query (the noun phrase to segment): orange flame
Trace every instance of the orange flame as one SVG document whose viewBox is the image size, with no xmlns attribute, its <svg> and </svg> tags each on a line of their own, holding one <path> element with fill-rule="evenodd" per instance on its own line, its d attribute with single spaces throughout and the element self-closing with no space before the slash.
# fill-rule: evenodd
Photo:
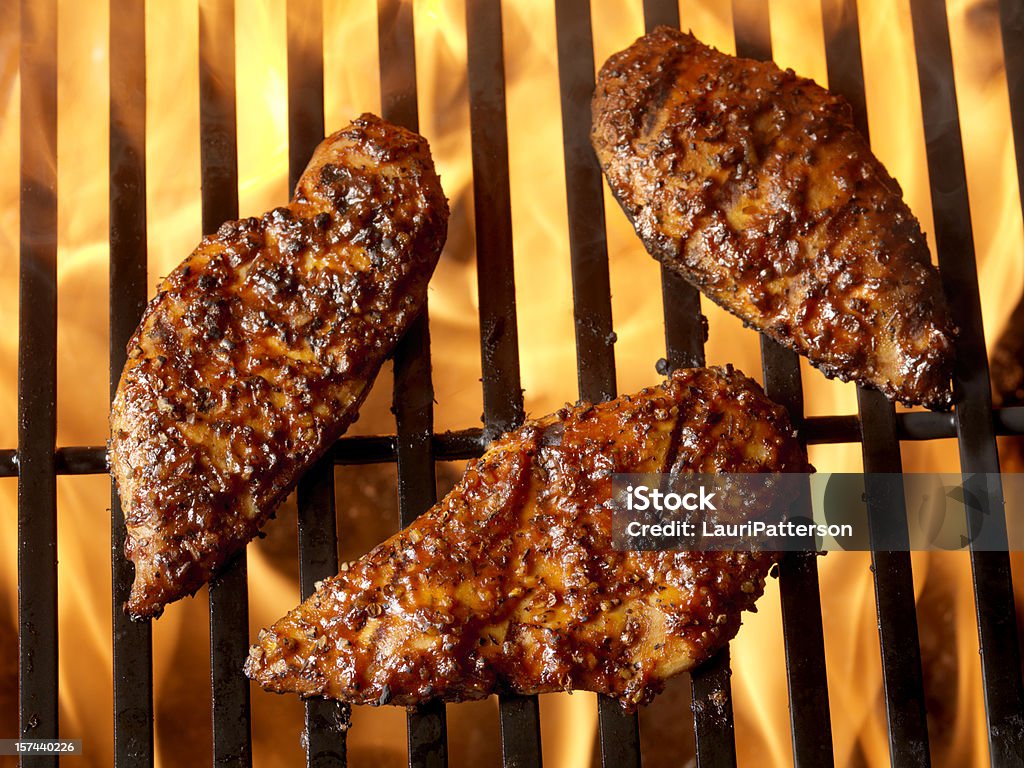
<svg viewBox="0 0 1024 768">
<path fill-rule="evenodd" d="M 101 444 L 107 437 L 107 170 L 109 14 L 106 3 L 59 2 L 59 445 Z M 544 414 L 577 397 L 553 6 L 540 0 L 503 4 L 509 143 L 522 377 L 528 412 Z M 432 283 L 430 296 L 437 430 L 478 425 L 481 404 L 466 61 L 465 0 L 423 0 L 414 4 L 421 130 L 430 140 L 453 211 L 448 247 Z M 998 23 L 992 3 L 950 0 L 949 18 L 987 334 L 994 340 L 1024 285 L 1024 230 L 1016 182 Z M 105 477 L 65 477 L 59 481 L 62 734 L 87 739 L 87 765 L 112 764 L 108 483 Z M 198 7 L 193 2 L 147 4 L 147 190 L 150 285 L 180 261 L 199 240 Z M 929 553 L 913 557 L 935 765 L 981 765 L 988 756 L 967 556 Z M 864 554 L 833 554 L 819 562 L 836 764 L 885 765 L 888 758 L 870 559 Z M 287 198 L 287 100 L 285 0 L 235 0 L 240 215 L 255 215 Z M 859 0 L 872 147 L 902 185 L 926 232 L 933 232 L 909 7 L 906 1 Z M 163 764 L 205 761 L 209 744 L 206 601 L 203 595 L 170 608 L 154 629 L 157 747 Z M 741 764 L 786 765 L 792 763 L 778 590 L 774 582 L 732 646 L 737 747 Z M 663 343 L 659 274 L 614 201 L 605 196 L 619 390 L 630 391 L 652 383 Z M 328 131 L 380 106 L 374 3 L 324 3 L 325 112 Z M 0 328 L 16 329 L 17 286 L 19 94 L 17 24 L 0 27 L 0 97 L 7 119 L 0 123 L 0 259 Z M 396 524 L 392 467 L 338 471 L 343 556 L 355 557 Z M 252 633 L 290 608 L 298 598 L 293 517 L 286 507 L 266 539 L 249 550 Z M 548 765 L 588 767 L 593 755 L 597 713 L 593 695 L 542 698 L 543 755 Z M 777 62 L 826 83 L 820 7 L 772 0 L 772 42 Z M 302 708 L 297 700 L 253 693 L 253 732 L 257 765 L 291 765 L 301 761 Z M 641 715 L 648 762 L 693 753 L 686 731 L 686 681 L 678 681 Z M 404 715 L 399 709 L 357 710 L 349 737 L 349 752 L 389 764 L 404 763 Z M 471 764 L 496 758 L 496 708 L 492 701 L 448 708 L 453 759 Z M 760 371 L 757 337 L 707 301 L 709 364 L 731 362 L 756 377 Z M 16 482 L 5 479 L 0 489 L 0 634 L 16 624 Z M 596 64 L 643 33 L 641 2 L 592 4 Z M 735 51 L 729 3 L 689 0 L 680 5 L 683 26 L 722 50 Z M 16 336 L 0 334 L 0 448 L 16 445 Z M 854 387 L 830 381 L 804 366 L 805 395 L 809 415 L 854 413 Z M 905 470 L 957 470 L 955 445 L 945 442 L 904 444 Z M 389 375 L 384 371 L 355 432 L 391 432 Z M 861 467 L 859 445 L 813 446 L 812 461 L 823 471 L 856 471 Z M 16 655 L 0 656 L 0 714 L 11 711 L 8 681 Z"/>
</svg>

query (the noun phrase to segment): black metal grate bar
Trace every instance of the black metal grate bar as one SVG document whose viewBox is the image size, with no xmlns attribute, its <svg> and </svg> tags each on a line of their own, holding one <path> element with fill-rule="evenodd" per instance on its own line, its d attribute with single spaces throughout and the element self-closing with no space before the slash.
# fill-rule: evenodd
<svg viewBox="0 0 1024 768">
<path fill-rule="evenodd" d="M 779 564 L 780 594 L 787 673 L 794 766 L 826 766 L 834 764 L 819 584 L 816 555 L 809 553 L 792 553 L 783 557 Z M 807 442 L 803 427 L 804 406 L 799 357 L 762 335 L 761 348 L 765 393 L 786 408 L 802 442 Z"/>
<path fill-rule="evenodd" d="M 485 429 L 433 434 L 428 318 L 425 310 L 395 351 L 396 435 L 344 438 L 303 478 L 299 490 L 300 575 L 303 597 L 337 568 L 333 465 L 398 461 L 401 524 L 406 525 L 435 502 L 434 460 L 478 457 L 489 440 L 523 421 L 516 320 L 500 0 L 467 2 L 468 61 L 479 283 Z M 56 476 L 105 473 L 105 448 L 88 446 L 56 447 L 56 2 L 21 2 L 21 219 L 18 449 L 0 450 L 0 477 L 18 476 L 20 734 L 33 738 L 58 736 L 57 659 Z M 956 414 L 897 413 L 878 393 L 859 391 L 859 415 L 803 418 L 798 359 L 762 339 L 765 389 L 787 407 L 809 443 L 862 442 L 866 472 L 900 472 L 899 441 L 958 437 L 963 473 L 999 472 L 995 434 L 1024 434 L 1024 407 L 992 411 L 949 38 L 944 0 L 911 0 L 939 263 L 959 327 Z M 589 101 L 594 65 L 588 0 L 555 0 L 580 395 L 594 401 L 615 395 L 614 343 L 600 174 L 589 145 Z M 110 262 L 110 386 L 113 394 L 146 294 L 144 4 L 115 0 L 111 9 Z M 1024 693 L 1008 554 L 971 550 L 991 762 L 997 767 L 1024 762 Z M 200 106 L 204 234 L 237 217 L 238 199 L 234 75 L 234 0 L 200 0 Z M 928 745 L 909 554 L 873 552 L 892 764 L 928 765 Z M 815 557 L 796 557 L 782 562 L 782 597 L 796 765 L 831 765 L 832 757 L 820 614 L 805 610 L 819 599 Z M 114 668 L 114 752 L 117 766 L 153 765 L 152 645 L 150 623 L 131 623 L 123 611 L 134 571 L 123 555 L 124 523 L 115 490 L 111 518 Z M 245 552 L 210 584 L 214 764 L 251 765 L 249 683 L 240 672 L 249 641 Z M 323 134 L 322 0 L 288 0 L 289 167 L 292 187 Z M 383 116 L 417 128 L 413 6 L 398 0 L 378 0 Z M 693 674 L 694 718 L 700 767 L 736 764 L 727 649 Z M 830 85 L 851 100 L 860 128 L 867 130 L 855 0 L 822 0 Z M 705 326 L 696 289 L 662 269 L 668 367 L 704 364 Z M 1019 180 L 1024 198 L 1024 56 L 1024 3 L 1000 0 Z M 505 766 L 541 765 L 538 698 L 501 696 L 501 726 Z M 347 709 L 333 702 L 307 702 L 308 765 L 345 765 Z M 637 720 L 603 697 L 599 709 L 603 765 L 640 765 Z M 444 765 L 447 758 L 444 704 L 435 704 L 409 716 L 409 765 Z M 771 58 L 767 0 L 732 0 L 738 54 Z M 986 544 L 1007 540 L 999 482 L 984 490 Z M 674 0 L 644 0 L 645 25 L 680 24 Z M 23 758 L 24 765 L 57 765 L 56 757 Z M 871 508 L 877 523 L 885 510 Z"/>
<path fill-rule="evenodd" d="M 321 0 L 288 0 L 286 17 L 289 150 L 289 191 L 294 190 L 314 150 L 325 136 L 322 20 L 323 12 Z M 297 489 L 298 538 L 300 574 L 300 595 L 303 600 L 312 594 L 318 581 L 336 575 L 338 564 L 333 459 L 328 455 L 321 458 L 301 480 Z M 350 711 L 347 705 L 317 697 L 304 702 L 306 765 L 310 768 L 332 768 L 345 765 L 347 760 L 347 731 Z"/>
<path fill-rule="evenodd" d="M 736 765 L 736 758 L 730 678 L 729 650 L 727 646 L 711 660 L 691 672 L 692 701 L 697 763 L 702 768 Z M 700 310 L 700 295 L 698 289 L 662 266 L 662 286 L 668 368 L 703 366 L 705 362 L 703 346 L 706 336 L 706 321 Z M 648 33 L 661 24 L 678 27 L 680 23 L 677 3 L 666 0 L 644 0 L 645 29 Z"/>
<path fill-rule="evenodd" d="M 589 0 L 559 0 L 555 5 L 568 220 L 573 287 L 578 377 L 580 398 L 593 402 L 608 400 L 616 395 L 613 324 L 601 172 L 590 143 L 590 101 L 594 86 L 594 62 Z M 641 764 L 638 717 L 636 713 L 626 714 L 615 700 L 601 695 L 598 706 L 599 730 L 602 764 L 606 768 L 626 768 Z"/>
<path fill-rule="evenodd" d="M 336 442 L 330 454 L 335 464 L 349 465 L 395 462 L 397 438 L 393 435 L 345 436 Z M 896 413 L 897 435 L 900 441 L 925 441 L 957 438 L 953 414 L 914 411 Z M 804 426 L 808 444 L 836 444 L 861 442 L 860 421 L 858 415 L 805 417 Z M 465 460 L 480 456 L 487 443 L 481 428 L 469 428 L 456 431 L 432 434 L 431 441 L 433 455 L 437 461 Z M 56 467 L 57 475 L 85 475 L 106 473 L 105 448 L 100 446 L 68 446 L 56 449 Z M 995 434 L 1001 436 L 1024 436 L 1024 406 L 992 410 Z M 0 477 L 15 477 L 18 473 L 17 450 L 3 448 L 0 452 Z"/>
<path fill-rule="evenodd" d="M 834 764 L 818 572 L 816 555 L 809 553 L 792 553 L 783 557 L 779 562 L 780 595 L 787 674 L 794 766 L 828 766 Z M 761 342 L 764 388 L 767 395 L 786 408 L 802 442 L 806 443 L 803 412 L 804 406 L 799 357 L 762 335 Z"/>
<path fill-rule="evenodd" d="M 596 402 L 617 396 L 610 282 L 601 172 L 590 142 L 591 98 L 595 85 L 593 46 L 589 0 L 556 0 L 555 6 L 570 251 L 572 270 L 579 392 L 582 398 Z"/>
<path fill-rule="evenodd" d="M 869 532 L 872 549 L 872 561 L 891 764 L 895 766 L 930 766 L 929 741 L 911 559 L 906 514 L 902 494 L 882 492 L 891 477 L 873 479 L 869 474 L 866 479 Z M 898 473 L 903 470 L 896 432 L 893 406 L 880 393 L 859 388 L 858 393 L 863 436 L 862 449 L 865 473 Z"/>
<path fill-rule="evenodd" d="M 701 299 L 699 290 L 684 279 L 663 265 L 661 271 L 667 366 L 669 371 L 682 367 L 704 366 L 705 362 L 703 345 L 706 340 L 706 321 L 701 312 Z M 660 25 L 680 27 L 678 4 L 673 0 L 644 0 L 643 6 L 646 32 L 650 32 Z"/>
<path fill-rule="evenodd" d="M 1024 203 L 1024 0 L 999 0 L 1004 60 L 1008 87 L 1012 127 L 1016 157 L 1017 173 L 1020 199 Z"/>
<path fill-rule="evenodd" d="M 692 673 L 692 700 L 698 768 L 728 768 L 736 765 L 736 754 L 730 676 L 731 677 L 729 646 L 727 646 Z"/>
<path fill-rule="evenodd" d="M 485 434 L 491 439 L 519 425 L 524 417 L 520 382 L 509 175 L 501 7 L 498 0 L 476 0 L 467 4 L 468 72 L 469 85 L 476 240 L 478 265 Z"/>
<path fill-rule="evenodd" d="M 769 7 L 768 0 L 732 0 L 732 6 L 736 52 L 738 57 L 769 61 L 772 57 L 772 48 Z"/>
<path fill-rule="evenodd" d="M 396 451 L 400 518 L 403 528 L 436 503 L 436 480 L 431 438 L 433 431 L 433 390 L 431 370 L 428 308 L 425 304 L 421 313 L 412 324 L 395 350 L 393 408 L 396 419 Z M 419 132 L 413 5 L 395 0 L 378 0 L 378 30 L 381 85 L 382 115 L 385 119 Z M 407 715 L 408 760 L 410 768 L 448 765 L 446 709 L 444 701 L 436 700 L 419 706 Z"/>
<path fill-rule="evenodd" d="M 324 97 L 323 40 L 322 24 L 323 14 L 322 0 L 287 0 L 287 66 L 289 157 L 289 191 L 293 191 L 313 152 L 325 136 Z"/>
<path fill-rule="evenodd" d="M 109 263 L 110 327 L 110 394 L 112 400 L 126 359 L 126 347 L 146 304 L 147 258 L 145 139 L 146 70 L 145 53 L 145 5 L 131 0 L 113 0 L 110 11 L 110 259 Z M 143 768 L 154 763 L 152 652 L 151 623 L 131 621 L 124 608 L 134 577 L 134 567 L 124 554 L 126 530 L 116 485 L 112 483 L 111 524 L 113 681 L 114 695 L 114 763 L 117 768 Z M 97 449 L 100 460 L 99 473 L 105 472 L 104 449 Z"/>
<path fill-rule="evenodd" d="M 781 606 L 782 611 L 794 763 L 797 768 L 833 765 L 832 734 L 828 697 L 817 559 L 814 554 L 796 554 L 782 558 L 779 567 Z"/>
<path fill-rule="evenodd" d="M 902 508 L 902 495 L 894 494 L 895 501 L 885 504 L 869 484 L 868 491 L 869 530 L 872 542 L 872 558 L 891 763 L 895 766 L 925 766 L 930 764 L 929 743 L 910 551 L 890 551 L 889 546 L 908 546 L 909 539 L 904 509 L 890 506 L 897 503 Z M 852 107 L 856 127 L 867 138 L 869 134 L 856 0 L 824 0 L 822 8 L 826 42 L 826 60 L 831 90 L 845 97 Z M 868 473 L 900 473 L 902 469 L 894 406 L 876 391 L 858 388 L 864 471 Z"/>
<path fill-rule="evenodd" d="M 488 441 L 521 424 L 524 416 L 519 363 L 509 173 L 501 5 L 499 0 L 477 0 L 466 3 L 467 57 L 480 321 L 485 437 Z M 505 766 L 539 766 L 542 762 L 538 698 L 534 696 L 499 695 L 503 759 Z"/>
<path fill-rule="evenodd" d="M 999 0 L 1003 55 L 1009 96 L 1010 116 L 1015 152 L 1019 200 L 1024 204 L 1024 0 Z M 1017 308 L 1009 321 L 1010 324 L 1024 305 L 1019 302 Z"/>
<path fill-rule="evenodd" d="M 348 465 L 384 463 L 396 461 L 396 435 L 375 435 L 343 437 L 336 442 L 330 454 L 335 464 Z M 953 413 L 916 412 L 896 413 L 897 437 L 902 441 L 924 441 L 957 438 Z M 861 442 L 860 418 L 856 415 L 807 417 L 803 421 L 808 444 L 836 444 Z M 486 445 L 481 428 L 468 429 L 433 434 L 430 439 L 433 453 L 437 461 L 454 461 L 479 457 Z M 67 446 L 57 449 L 55 466 L 58 475 L 85 475 L 106 473 L 105 448 L 100 446 Z M 1024 405 L 992 410 L 995 434 L 1001 436 L 1024 436 Z M 18 473 L 17 450 L 0 448 L 0 477 L 16 477 Z"/>
<path fill-rule="evenodd" d="M 598 703 L 599 737 L 601 753 L 602 768 L 627 768 L 631 766 L 640 766 L 642 758 L 639 734 L 639 719 L 637 713 L 626 714 L 617 700 L 599 694 Z"/>
<path fill-rule="evenodd" d="M 317 582 L 338 573 L 337 535 L 335 509 L 334 464 L 329 458 L 320 460 L 301 478 L 297 490 L 297 499 L 300 557 L 300 595 L 304 601 L 315 591 Z M 337 702 L 319 698 L 304 701 L 306 763 L 311 768 L 332 768 L 346 765 L 347 753 L 347 729 L 349 721 L 349 708 Z"/>
<path fill-rule="evenodd" d="M 215 232 L 223 222 L 237 218 L 238 212 L 234 46 L 234 0 L 200 0 L 199 33 L 200 134 L 202 201 L 202 230 L 205 235 Z M 241 670 L 248 650 L 248 605 L 246 552 L 242 550 L 209 583 L 213 750 L 213 765 L 249 766 L 252 762 L 251 745 L 249 683 Z"/>
<path fill-rule="evenodd" d="M 991 396 L 978 281 L 946 9 L 943 0 L 911 0 L 911 13 L 921 98 L 938 257 L 945 289 L 955 321 L 959 327 L 955 388 L 957 392 L 956 423 L 958 427 L 961 468 L 965 474 L 999 472 L 991 408 Z M 979 552 L 971 542 L 971 555 L 991 762 L 993 766 L 1019 765 L 1024 758 L 1024 691 L 1009 557 L 1007 552 Z M 981 490 L 982 509 L 970 511 L 972 525 L 983 521 L 988 545 L 1007 543 L 1001 482 Z"/>
<path fill-rule="evenodd" d="M 56 337 L 57 185 L 56 162 L 57 116 L 57 6 L 52 0 L 40 3 L 22 2 L 20 64 L 21 94 L 20 169 L 21 181 L 20 218 L 18 396 L 18 583 L 20 736 L 24 738 L 58 738 L 58 685 L 57 528 L 55 458 L 56 427 Z M 57 766 L 56 756 L 21 757 L 22 766 Z"/>
<path fill-rule="evenodd" d="M 811 554 L 790 554 L 781 559 L 779 566 L 781 608 L 782 612 L 794 764 L 798 766 L 825 766 L 834 764 L 832 745 L 817 558 Z M 799 356 L 762 335 L 760 341 L 764 386 L 767 394 L 787 409 L 793 424 L 806 444 L 803 394 Z M 734 28 L 737 56 L 769 60 L 772 56 L 769 7 L 764 0 L 733 0 Z"/>
</svg>

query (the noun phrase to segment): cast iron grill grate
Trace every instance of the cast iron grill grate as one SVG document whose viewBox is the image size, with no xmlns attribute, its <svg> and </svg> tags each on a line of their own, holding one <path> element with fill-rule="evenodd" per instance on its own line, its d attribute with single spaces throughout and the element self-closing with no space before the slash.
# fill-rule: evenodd
<svg viewBox="0 0 1024 768">
<path fill-rule="evenodd" d="M 486 441 L 523 419 L 516 326 L 500 1 L 468 0 L 468 67 L 478 262 L 485 429 L 433 434 L 429 330 L 425 311 L 394 353 L 395 435 L 345 438 L 305 477 L 298 488 L 301 593 L 337 570 L 333 464 L 398 462 L 400 520 L 405 525 L 435 502 L 434 461 L 478 457 Z M 57 646 L 56 476 L 105 473 L 103 447 L 56 447 L 56 125 L 56 0 L 22 1 L 21 87 L 44 98 L 23 102 L 21 140 L 21 232 L 19 358 L 19 446 L 0 451 L 0 476 L 19 476 L 20 733 L 25 738 L 58 737 Z M 798 358 L 762 338 L 764 386 L 790 413 L 809 443 L 862 442 L 865 471 L 900 472 L 900 440 L 958 439 L 963 472 L 998 472 L 995 434 L 1024 434 L 1024 407 L 992 411 L 945 4 L 942 0 L 911 0 L 938 258 L 960 336 L 956 382 L 960 397 L 955 414 L 902 413 L 873 391 L 859 391 L 859 416 L 804 418 Z M 616 395 L 609 277 L 601 176 L 589 143 L 589 97 L 595 83 L 589 0 L 555 0 L 580 397 L 598 401 Z M 112 395 L 124 361 L 124 349 L 145 305 L 145 5 L 134 0 L 112 0 L 110 18 L 110 379 Z M 906 553 L 876 551 L 873 562 L 890 754 L 893 766 L 929 766 L 929 747 L 910 559 Z M 794 761 L 799 766 L 831 766 L 833 759 L 816 558 L 793 554 L 779 569 Z M 1007 553 L 971 552 L 991 764 L 1005 766 L 1024 764 L 1024 702 L 1009 560 Z M 238 214 L 232 0 L 200 0 L 200 114 L 204 233 Z M 240 672 L 248 644 L 245 553 L 210 585 L 213 762 L 218 765 L 251 765 L 249 685 Z M 133 575 L 123 553 L 124 527 L 116 493 L 112 498 L 114 749 L 117 767 L 154 764 L 151 633 L 149 624 L 129 622 L 122 610 Z M 287 13 L 290 181 L 293 185 L 324 130 L 322 48 L 297 42 L 321 39 L 322 0 L 290 0 Z M 378 0 L 383 117 L 414 129 L 418 127 L 412 3 Z M 736 765 L 727 649 L 692 675 L 697 761 L 703 767 Z M 861 131 L 867 126 L 856 0 L 822 0 L 829 85 L 850 100 Z M 664 272 L 666 359 L 670 367 L 703 364 L 703 333 L 698 292 Z M 1001 0 L 1000 9 L 1020 184 L 1024 176 L 1024 1 Z M 540 765 L 539 709 L 536 697 L 500 697 L 502 747 L 505 766 Z M 345 714 L 338 704 L 312 700 L 306 704 L 309 766 L 345 766 Z M 641 765 L 638 719 L 604 698 L 598 704 L 602 761 L 606 768 Z M 445 706 L 429 703 L 408 715 L 409 762 L 411 766 L 447 764 Z M 770 59 L 768 0 L 733 0 L 737 53 Z M 646 27 L 681 24 L 675 0 L 643 0 Z M 1003 525 L 1000 489 L 994 488 L 980 513 Z M 24 764 L 56 765 L 57 757 L 32 757 Z"/>
</svg>

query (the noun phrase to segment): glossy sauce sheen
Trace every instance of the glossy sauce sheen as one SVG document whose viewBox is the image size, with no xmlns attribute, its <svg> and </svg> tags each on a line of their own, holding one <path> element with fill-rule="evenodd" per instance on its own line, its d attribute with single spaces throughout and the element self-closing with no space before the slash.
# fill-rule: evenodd
<svg viewBox="0 0 1024 768">
<path fill-rule="evenodd" d="M 246 665 L 246 673 L 268 690 L 330 697 L 354 703 L 411 705 L 437 696 L 448 701 L 477 699 L 502 690 L 529 693 L 582 689 L 613 695 L 628 709 L 650 700 L 670 677 L 708 658 L 738 631 L 741 611 L 752 608 L 775 556 L 768 553 L 615 552 L 612 547 L 612 512 L 607 506 L 614 472 L 804 472 L 810 468 L 783 409 L 769 401 L 756 383 L 731 369 L 680 369 L 663 385 L 597 405 L 581 405 L 528 424 L 496 441 L 438 506 L 318 587 L 309 599 L 259 636 Z"/>
<path fill-rule="evenodd" d="M 780 343 L 804 355 L 826 374 L 877 388 L 889 398 L 939 409 L 949 407 L 955 329 L 919 223 L 902 200 L 902 192 L 854 127 L 848 103 L 812 82 L 768 63 L 736 58 L 712 49 L 680 30 L 661 27 L 612 57 L 601 68 L 594 98 L 592 141 L 611 189 L 651 254 L 701 289 L 711 299 Z"/>
<path fill-rule="evenodd" d="M 112 406 L 109 461 L 125 508 L 128 537 L 125 550 L 137 569 L 128 609 L 136 617 L 159 615 L 165 604 L 197 590 L 233 554 L 253 538 L 303 472 L 351 424 L 384 359 L 424 303 L 427 285 L 445 240 L 448 209 L 425 139 L 371 115 L 365 115 L 321 143 L 298 184 L 292 203 L 258 217 L 226 223 L 165 279 L 128 346 L 128 359 Z"/>
</svg>

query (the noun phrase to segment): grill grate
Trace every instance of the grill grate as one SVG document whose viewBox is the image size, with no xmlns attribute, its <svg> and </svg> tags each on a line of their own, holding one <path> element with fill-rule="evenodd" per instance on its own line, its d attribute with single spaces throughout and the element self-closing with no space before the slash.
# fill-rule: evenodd
<svg viewBox="0 0 1024 768">
<path fill-rule="evenodd" d="M 288 110 L 289 150 L 289 189 L 293 189 L 315 147 L 324 137 L 324 91 L 321 26 L 312 21 L 323 17 L 320 0 L 304 0 L 288 4 L 286 23 L 289 106 Z M 301 480 L 297 489 L 297 510 L 299 533 L 300 597 L 304 599 L 314 592 L 316 582 L 337 573 L 338 565 L 333 463 L 325 456 Z M 321 700 L 309 700 L 304 703 L 308 764 L 326 767 L 346 765 L 345 727 L 348 720 L 348 710 L 338 703 Z M 237 727 L 245 727 L 247 739 L 249 723 L 245 722 Z M 233 654 L 236 661 L 241 655 Z"/>
<path fill-rule="evenodd" d="M 431 441 L 433 430 L 433 388 L 431 374 L 428 310 L 425 304 L 423 312 L 406 333 L 394 356 L 394 407 L 397 434 L 396 457 L 398 465 L 400 518 L 402 526 L 406 526 L 436 502 L 435 472 Z M 415 46 L 412 7 L 397 0 L 384 0 L 379 5 L 379 37 L 381 90 L 384 118 L 415 131 L 419 130 L 415 60 Z M 431 702 L 420 706 L 407 717 L 409 759 L 411 765 L 443 765 L 447 763 L 447 729 L 444 702 Z"/>
<path fill-rule="evenodd" d="M 998 473 L 999 464 L 992 418 L 991 390 L 982 321 L 980 297 L 957 103 L 953 80 L 952 56 L 944 4 L 933 0 L 912 0 L 911 7 L 934 219 L 936 248 L 946 295 L 950 301 L 953 318 L 960 329 L 954 382 L 961 395 L 955 412 L 961 467 L 964 473 Z M 1024 692 L 1020 676 L 1021 662 L 1008 552 L 979 552 L 971 541 L 971 556 L 990 753 L 993 765 L 1012 765 L 1024 759 L 1024 730 L 1021 726 Z M 1005 549 L 1006 533 L 1001 484 L 997 480 L 993 487 L 979 489 L 980 508 L 967 511 L 970 517 L 985 515 L 986 528 Z M 1021 48 L 1006 49 L 1008 60 L 1022 55 Z"/>
<path fill-rule="evenodd" d="M 605 226 L 601 172 L 590 146 L 590 96 L 595 86 L 592 35 L 589 4 L 577 1 L 555 3 L 568 219 L 573 293 L 579 393 L 582 399 L 597 402 L 616 397 L 616 386 L 610 281 Z M 628 768 L 639 765 L 639 727 L 637 714 L 626 715 L 614 700 L 601 696 L 598 705 L 599 740 L 603 766 Z"/>
<path fill-rule="evenodd" d="M 868 509 L 874 579 L 891 762 L 895 766 L 928 765 L 928 737 L 912 570 L 909 551 L 885 551 L 881 532 L 892 528 L 890 517 L 904 519 L 906 510 L 890 510 L 869 495 Z M 826 59 L 830 84 L 851 103 L 857 127 L 865 136 L 869 136 L 857 17 L 856 0 L 825 3 L 824 18 L 828 28 L 826 35 Z M 896 431 L 895 408 L 877 392 L 858 388 L 858 402 L 863 435 L 862 450 L 864 471 L 871 473 L 897 473 L 903 470 Z M 906 547 L 909 538 L 906 524 L 896 531 L 900 547 Z M 902 508 L 902 495 L 897 495 L 898 502 Z"/>
<path fill-rule="evenodd" d="M 500 2 L 467 3 L 467 58 L 478 280 L 485 436 L 489 440 L 522 423 L 524 416 L 519 363 L 514 277 L 501 7 Z M 541 763 L 539 704 L 537 698 L 505 694 L 499 697 L 502 751 L 505 764 L 516 767 Z"/>
<path fill-rule="evenodd" d="M 21 183 L 19 300 L 18 439 L 18 571 L 20 732 L 29 739 L 58 733 L 58 706 L 56 690 L 58 659 L 56 485 L 55 461 L 56 421 L 56 283 L 57 179 L 49 148 L 56 147 L 57 83 L 56 63 L 57 33 L 55 2 L 47 2 L 31 9 L 21 9 L 21 46 L 22 120 L 38 120 L 36 133 L 21 132 Z M 35 90 L 43 95 L 35 105 L 23 95 Z"/>
<path fill-rule="evenodd" d="M 500 1 L 468 0 L 468 64 L 478 263 L 485 428 L 433 435 L 429 326 L 425 311 L 395 351 L 395 436 L 343 438 L 303 479 L 298 489 L 301 596 L 337 569 L 333 465 L 397 461 L 401 520 L 404 526 L 435 502 L 434 461 L 478 457 L 488 440 L 523 421 L 516 324 Z M 18 450 L 0 450 L 0 477 L 19 476 L 19 607 L 21 736 L 57 737 L 56 476 L 105 473 L 103 447 L 55 447 L 56 423 L 56 107 L 56 3 L 22 1 L 21 90 L 46 97 L 22 102 L 22 162 Z M 961 397 L 955 414 L 901 413 L 874 391 L 858 391 L 859 416 L 804 418 L 798 357 L 763 339 L 762 358 L 766 391 L 787 408 L 809 443 L 862 442 L 865 471 L 899 472 L 899 441 L 958 437 L 963 472 L 998 472 L 995 434 L 1024 434 L 1024 407 L 992 411 L 948 30 L 943 0 L 911 0 L 939 263 L 960 333 L 956 385 Z M 556 0 L 555 6 L 580 396 L 596 402 L 616 395 L 608 258 L 600 171 L 589 145 L 589 100 L 595 76 L 588 0 Z M 111 0 L 110 267 L 110 381 L 112 394 L 146 297 L 144 3 Z M 910 557 L 905 553 L 875 551 L 873 561 L 891 761 L 898 767 L 930 764 Z M 833 764 L 816 557 L 792 554 L 779 567 L 794 758 L 799 767 Z M 1024 700 L 1009 561 L 1007 553 L 971 551 L 992 766 L 1017 765 L 1024 759 Z M 204 233 L 237 214 L 237 167 L 235 141 L 233 0 L 200 0 L 200 101 Z M 123 556 L 124 526 L 115 490 L 112 497 L 114 748 L 116 766 L 147 766 L 154 761 L 151 625 L 129 622 L 121 608 L 131 586 L 132 568 Z M 214 763 L 251 765 L 249 685 L 240 670 L 248 646 L 246 565 L 243 552 L 210 587 Z M 287 17 L 290 165 L 292 187 L 324 130 L 321 0 L 290 0 Z M 412 4 L 378 0 L 383 117 L 414 129 L 418 127 Z M 692 675 L 698 765 L 736 765 L 727 649 Z M 856 0 L 822 0 L 829 84 L 851 102 L 860 130 L 867 131 Z M 699 292 L 663 271 L 668 367 L 702 364 L 704 335 Z M 500 697 L 502 749 L 506 766 L 540 765 L 539 707 L 536 697 Z M 346 710 L 338 704 L 307 701 L 308 766 L 344 766 Z M 639 766 L 641 761 L 638 720 L 601 698 L 599 728 L 603 766 Z M 409 765 L 447 764 L 445 706 L 431 703 L 408 715 Z M 1003 0 L 1000 4 L 1015 137 L 1021 136 L 1024 2 Z M 738 54 L 770 59 L 768 0 L 732 0 Z M 676 1 L 644 0 L 645 27 L 680 23 Z M 988 527 L 1006 540 L 1000 487 L 986 489 Z M 56 757 L 31 758 L 32 765 L 56 765 Z"/>
<path fill-rule="evenodd" d="M 128 0 L 111 2 L 110 227 L 110 394 L 112 399 L 126 358 L 126 347 L 146 303 L 147 269 L 145 259 L 147 236 L 146 228 L 145 107 L 146 97 L 144 5 Z M 132 622 L 122 608 L 130 593 L 134 570 L 124 555 L 125 527 L 116 487 L 112 483 L 111 528 L 114 719 L 114 752 L 116 765 L 127 767 L 151 765 L 154 746 L 151 624 Z M 94 452 L 94 458 L 103 462 L 102 452 Z"/>
<path fill-rule="evenodd" d="M 204 234 L 213 234 L 224 221 L 237 219 L 238 213 L 234 51 L 234 8 L 232 3 L 205 0 L 200 4 L 199 31 L 200 64 L 199 71 L 201 175 L 202 189 L 202 230 Z M 237 662 L 246 656 L 248 648 L 248 609 L 247 558 L 244 549 L 209 583 L 209 609 L 213 739 L 213 764 L 218 765 L 245 765 L 251 763 L 250 704 L 249 685 Z"/>
<path fill-rule="evenodd" d="M 785 556 L 779 566 L 780 588 L 794 761 L 796 766 L 826 766 L 834 764 L 818 574 L 816 556 L 796 553 Z M 794 426 L 804 435 L 804 404 L 799 356 L 766 338 L 761 336 L 762 367 L 766 394 L 787 408 Z M 767 59 L 771 57 L 770 21 L 767 2 L 763 0 L 739 0 L 733 6 L 738 54 Z"/>
</svg>

